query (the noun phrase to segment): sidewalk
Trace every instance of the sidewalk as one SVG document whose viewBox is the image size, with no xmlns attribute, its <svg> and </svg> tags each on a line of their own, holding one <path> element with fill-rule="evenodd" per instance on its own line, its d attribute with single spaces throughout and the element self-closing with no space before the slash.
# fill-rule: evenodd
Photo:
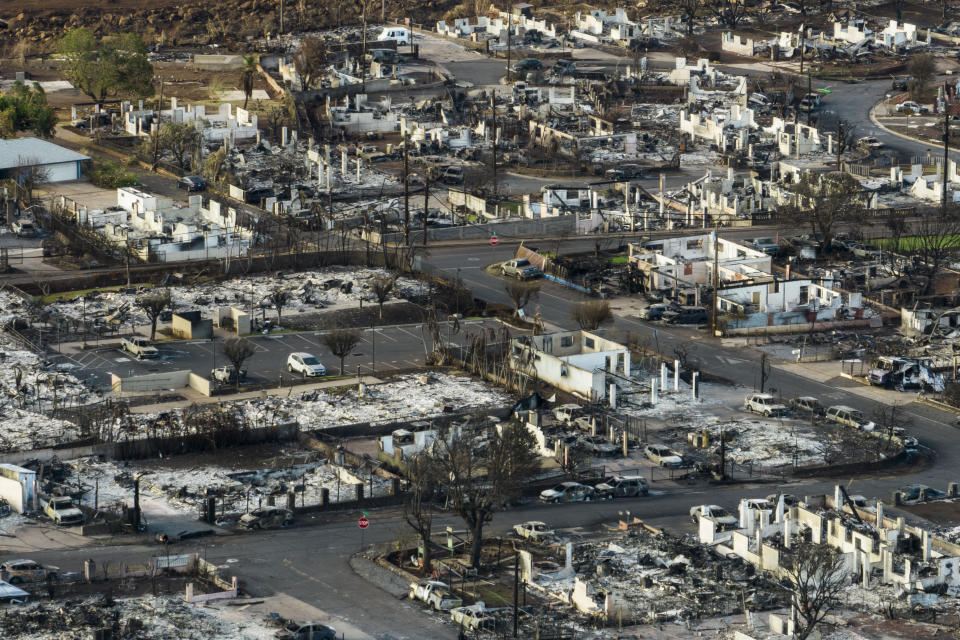
<svg viewBox="0 0 960 640">
<path fill-rule="evenodd" d="M 831 361 L 804 363 L 772 363 L 773 367 L 817 382 L 847 393 L 877 402 L 894 405 L 906 404 L 916 400 L 916 394 L 907 392 L 900 392 L 867 384 L 862 378 L 856 379 L 849 377 L 843 376 L 839 361 Z M 826 399 L 832 396 L 826 394 Z M 830 404 L 823 401 L 824 405 Z"/>
</svg>

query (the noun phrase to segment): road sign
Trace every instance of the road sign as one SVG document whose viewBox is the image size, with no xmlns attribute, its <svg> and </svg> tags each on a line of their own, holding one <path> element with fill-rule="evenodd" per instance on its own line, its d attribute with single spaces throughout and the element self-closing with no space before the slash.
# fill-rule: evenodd
<svg viewBox="0 0 960 640">
<path fill-rule="evenodd" d="M 489 241 L 491 246 L 496 246 L 498 243 L 498 238 L 495 234 L 491 236 Z"/>
<path fill-rule="evenodd" d="M 361 517 L 358 521 L 358 527 L 361 529 L 366 529 L 369 525 L 370 524 L 368 518 L 364 517 Z"/>
</svg>

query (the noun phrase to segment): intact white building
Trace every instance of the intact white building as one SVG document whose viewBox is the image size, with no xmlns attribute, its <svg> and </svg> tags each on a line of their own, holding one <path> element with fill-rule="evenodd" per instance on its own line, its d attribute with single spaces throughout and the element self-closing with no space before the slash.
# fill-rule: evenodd
<svg viewBox="0 0 960 640">
<path fill-rule="evenodd" d="M 16 179 L 19 171 L 32 167 L 38 167 L 46 173 L 44 182 L 62 182 L 80 179 L 84 162 L 90 160 L 89 157 L 44 140 L 36 138 L 17 138 L 6 140 L 0 140 L 0 179 L 11 178 Z"/>
</svg>

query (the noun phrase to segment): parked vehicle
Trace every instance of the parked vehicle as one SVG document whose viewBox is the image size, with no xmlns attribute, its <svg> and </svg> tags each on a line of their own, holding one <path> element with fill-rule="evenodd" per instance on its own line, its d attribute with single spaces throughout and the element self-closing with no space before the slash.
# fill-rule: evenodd
<svg viewBox="0 0 960 640">
<path fill-rule="evenodd" d="M 815 415 L 819 417 L 824 415 L 825 411 L 824 407 L 819 402 L 816 397 L 808 396 L 800 396 L 789 401 L 788 406 L 793 410 Z"/>
<path fill-rule="evenodd" d="M 459 185 L 463 183 L 463 168 L 459 165 L 452 165 L 444 168 L 440 176 L 441 181 L 445 184 Z"/>
<path fill-rule="evenodd" d="M 525 58 L 516 62 L 512 67 L 512 71 L 516 73 L 521 72 L 533 71 L 541 69 L 544 66 L 540 60 L 531 58 Z"/>
<path fill-rule="evenodd" d="M 666 320 L 670 324 L 701 324 L 708 321 L 708 313 L 704 307 L 683 306 L 673 315 Z"/>
<path fill-rule="evenodd" d="M 910 501 L 916 501 L 921 499 L 921 492 L 923 492 L 927 500 L 943 498 L 946 494 L 944 492 L 922 484 L 912 484 L 902 487 L 898 490 L 901 494 L 903 500 Z"/>
<path fill-rule="evenodd" d="M 44 512 L 57 526 L 75 526 L 83 523 L 85 518 L 83 512 L 76 506 L 71 498 L 67 496 L 57 496 L 49 498 L 44 506 Z"/>
<path fill-rule="evenodd" d="M 383 29 L 376 39 L 379 41 L 396 41 L 397 45 L 410 45 L 412 37 L 410 30 L 405 28 L 388 26 Z"/>
<path fill-rule="evenodd" d="M 647 480 L 641 476 L 614 476 L 606 481 L 595 486 L 598 497 L 613 499 L 611 498 L 646 496 L 649 492 L 649 486 Z"/>
<path fill-rule="evenodd" d="M 241 516 L 239 523 L 240 526 L 246 529 L 263 529 L 277 527 L 286 527 L 292 525 L 294 520 L 294 516 L 293 512 L 287 509 L 276 507 L 263 507 Z"/>
<path fill-rule="evenodd" d="M 650 444 L 645 446 L 643 450 L 644 455 L 650 460 L 660 466 L 667 467 L 680 467 L 683 463 L 682 457 L 665 445 Z"/>
<path fill-rule="evenodd" d="M 873 422 L 867 420 L 861 411 L 842 405 L 836 405 L 828 408 L 825 413 L 825 419 L 831 422 L 845 426 L 866 431 L 872 431 L 874 426 Z"/>
<path fill-rule="evenodd" d="M 41 582 L 46 581 L 49 577 L 53 579 L 59 579 L 60 573 L 60 568 L 53 566 L 46 566 L 31 560 L 25 559 L 5 561 L 0 566 L 0 579 L 11 584 L 19 584 L 33 582 Z"/>
<path fill-rule="evenodd" d="M 202 191 L 206 188 L 206 182 L 201 176 L 186 176 L 179 179 L 177 183 L 178 188 L 186 190 L 187 192 Z"/>
<path fill-rule="evenodd" d="M 782 496 L 785 506 L 788 507 L 799 503 L 799 498 L 792 494 L 771 494 L 766 497 L 766 500 L 775 506 L 779 501 Z"/>
<path fill-rule="evenodd" d="M 326 370 L 324 365 L 314 356 L 308 353 L 302 352 L 296 352 L 288 355 L 287 365 L 288 371 L 292 373 L 299 373 L 307 377 L 314 377 L 326 375 Z"/>
<path fill-rule="evenodd" d="M 494 619 L 486 611 L 485 602 L 479 601 L 472 605 L 457 607 L 451 611 L 451 618 L 456 625 L 465 630 L 470 631 L 475 631 Z"/>
<path fill-rule="evenodd" d="M 921 105 L 913 101 L 906 101 L 897 105 L 896 110 L 899 113 L 904 113 L 908 112 L 920 114 L 924 114 L 929 113 L 929 109 L 927 106 Z"/>
<path fill-rule="evenodd" d="M 22 218 L 14 221 L 11 225 L 11 229 L 13 233 L 20 237 L 36 237 L 36 228 L 32 220 L 26 218 Z"/>
<path fill-rule="evenodd" d="M 619 451 L 618 447 L 602 436 L 584 435 L 580 440 L 583 447 L 589 452 L 598 456 L 613 456 Z"/>
<path fill-rule="evenodd" d="M 895 91 L 907 91 L 909 86 L 909 77 L 901 77 L 899 78 L 895 78 L 892 82 L 891 88 Z"/>
<path fill-rule="evenodd" d="M 549 528 L 544 522 L 538 521 L 530 521 L 514 525 L 513 530 L 515 534 L 519 537 L 537 541 L 553 538 L 555 535 L 555 531 Z"/>
<path fill-rule="evenodd" d="M 186 540 L 209 536 L 214 534 L 214 530 L 210 528 L 201 526 L 197 526 L 192 528 L 174 528 L 158 531 L 155 535 L 155 541 L 160 544 L 170 544 Z"/>
<path fill-rule="evenodd" d="M 788 407 L 777 401 L 772 395 L 763 393 L 754 393 L 746 397 L 744 403 L 744 409 L 756 413 L 769 417 L 787 415 L 789 411 Z"/>
<path fill-rule="evenodd" d="M 738 525 L 738 519 L 718 505 L 700 505 L 691 508 L 689 512 L 691 519 L 694 524 L 698 524 L 701 517 L 707 517 L 715 521 L 721 529 L 734 528 Z"/>
<path fill-rule="evenodd" d="M 640 165 L 626 164 L 615 168 L 607 170 L 604 175 L 607 180 L 613 180 L 617 181 L 644 178 L 644 170 Z"/>
<path fill-rule="evenodd" d="M 884 145 L 884 143 L 880 141 L 875 137 L 871 136 L 866 136 L 857 140 L 857 146 L 867 148 L 882 148 Z"/>
<path fill-rule="evenodd" d="M 132 336 L 130 337 L 125 337 L 121 339 L 121 349 L 129 353 L 138 359 L 149 359 L 159 357 L 159 352 L 157 348 L 150 344 L 149 339 L 139 336 Z"/>
<path fill-rule="evenodd" d="M 592 487 L 575 482 L 569 481 L 560 484 L 550 489 L 542 491 L 540 495 L 540 501 L 550 503 L 590 501 L 595 491 Z"/>
<path fill-rule="evenodd" d="M 323 624 L 310 622 L 306 623 L 300 623 L 288 620 L 285 624 L 283 629 L 276 632 L 274 637 L 281 640 L 337 640 L 337 633 L 334 628 Z"/>
<path fill-rule="evenodd" d="M 533 265 L 526 258 L 517 258 L 504 262 L 501 266 L 501 275 L 508 277 L 515 277 L 521 280 L 536 278 L 543 275 L 539 268 Z"/>
<path fill-rule="evenodd" d="M 462 599 L 454 595 L 447 584 L 439 581 L 431 580 L 422 580 L 410 584 L 409 598 L 419 600 L 428 604 L 438 611 L 444 611 L 453 609 L 462 605 Z"/>
<path fill-rule="evenodd" d="M 559 76 L 572 73 L 576 70 L 576 62 L 568 59 L 561 59 L 556 61 L 551 69 L 551 74 Z"/>
<path fill-rule="evenodd" d="M 768 255 L 777 255 L 780 250 L 780 246 L 774 238 L 764 237 L 766 238 L 757 238 L 752 240 L 752 248 L 758 251 L 760 251 Z"/>
<path fill-rule="evenodd" d="M 238 371 L 231 365 L 227 365 L 211 370 L 210 379 L 221 384 L 232 384 L 246 379 L 247 375 L 247 369 L 243 368 Z"/>
<path fill-rule="evenodd" d="M 655 303 L 640 310 L 639 314 L 639 318 L 643 320 L 653 321 L 660 320 L 664 317 L 664 313 L 669 307 L 668 305 L 660 303 Z"/>
</svg>

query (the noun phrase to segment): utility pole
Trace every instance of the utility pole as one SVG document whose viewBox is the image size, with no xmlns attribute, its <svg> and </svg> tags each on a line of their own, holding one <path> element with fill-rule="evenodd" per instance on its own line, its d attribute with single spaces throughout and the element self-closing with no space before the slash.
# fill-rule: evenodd
<svg viewBox="0 0 960 640">
<path fill-rule="evenodd" d="M 514 577 L 513 600 L 513 636 L 514 638 L 518 637 L 518 601 L 519 579 L 519 550 L 515 556 Z"/>
<path fill-rule="evenodd" d="M 366 20 L 367 4 L 367 0 L 361 0 L 362 6 L 362 51 L 360 68 L 362 89 L 365 92 L 365 75 L 366 59 L 367 37 L 367 24 Z"/>
<path fill-rule="evenodd" d="M 429 201 L 430 171 L 429 167 L 425 170 L 424 183 L 424 200 L 423 223 L 423 246 L 426 247 L 428 243 L 427 231 L 428 209 Z"/>
<path fill-rule="evenodd" d="M 154 146 L 153 153 L 152 172 L 157 170 L 158 161 L 160 129 L 162 122 L 161 114 L 163 103 L 163 96 L 164 80 L 162 76 L 160 78 L 160 88 L 156 119 L 157 129 L 154 133 Z"/>
<path fill-rule="evenodd" d="M 511 42 L 512 20 L 512 15 L 508 14 L 507 29 L 507 50 L 506 73 L 506 78 L 509 83 L 511 71 L 510 67 L 511 59 Z"/>
<path fill-rule="evenodd" d="M 945 217 L 947 212 L 948 182 L 949 141 L 950 139 L 950 119 L 948 99 L 948 90 L 947 83 L 944 81 L 943 92 L 944 118 L 943 143 L 944 143 L 942 165 L 942 191 L 941 216 Z"/>
<path fill-rule="evenodd" d="M 284 0 L 280 0 L 280 6 L 279 27 L 281 36 L 284 32 Z"/>
<path fill-rule="evenodd" d="M 718 265 L 719 241 L 718 231 L 719 227 L 718 223 L 715 224 L 713 243 L 713 251 L 714 255 L 713 266 L 713 296 L 711 320 L 712 337 L 716 337 L 717 323 L 717 310 L 719 299 L 718 292 L 719 288 Z"/>
<path fill-rule="evenodd" d="M 807 71 L 807 95 L 809 96 L 812 92 L 812 88 L 811 81 L 810 67 L 808 64 Z M 812 106 L 807 110 L 806 119 L 806 123 L 809 127 L 812 111 Z"/>
<path fill-rule="evenodd" d="M 407 134 L 404 134 L 403 145 L 403 178 L 404 200 L 404 244 L 409 247 L 410 216 L 409 207 L 409 190 L 408 167 L 408 146 L 409 138 Z"/>
<path fill-rule="evenodd" d="M 496 102 L 495 91 L 493 91 L 491 97 L 491 111 L 492 133 L 491 142 L 492 140 L 492 159 L 493 181 L 493 188 L 494 196 L 496 196 L 498 192 L 497 175 L 497 133 L 496 110 Z"/>
</svg>

